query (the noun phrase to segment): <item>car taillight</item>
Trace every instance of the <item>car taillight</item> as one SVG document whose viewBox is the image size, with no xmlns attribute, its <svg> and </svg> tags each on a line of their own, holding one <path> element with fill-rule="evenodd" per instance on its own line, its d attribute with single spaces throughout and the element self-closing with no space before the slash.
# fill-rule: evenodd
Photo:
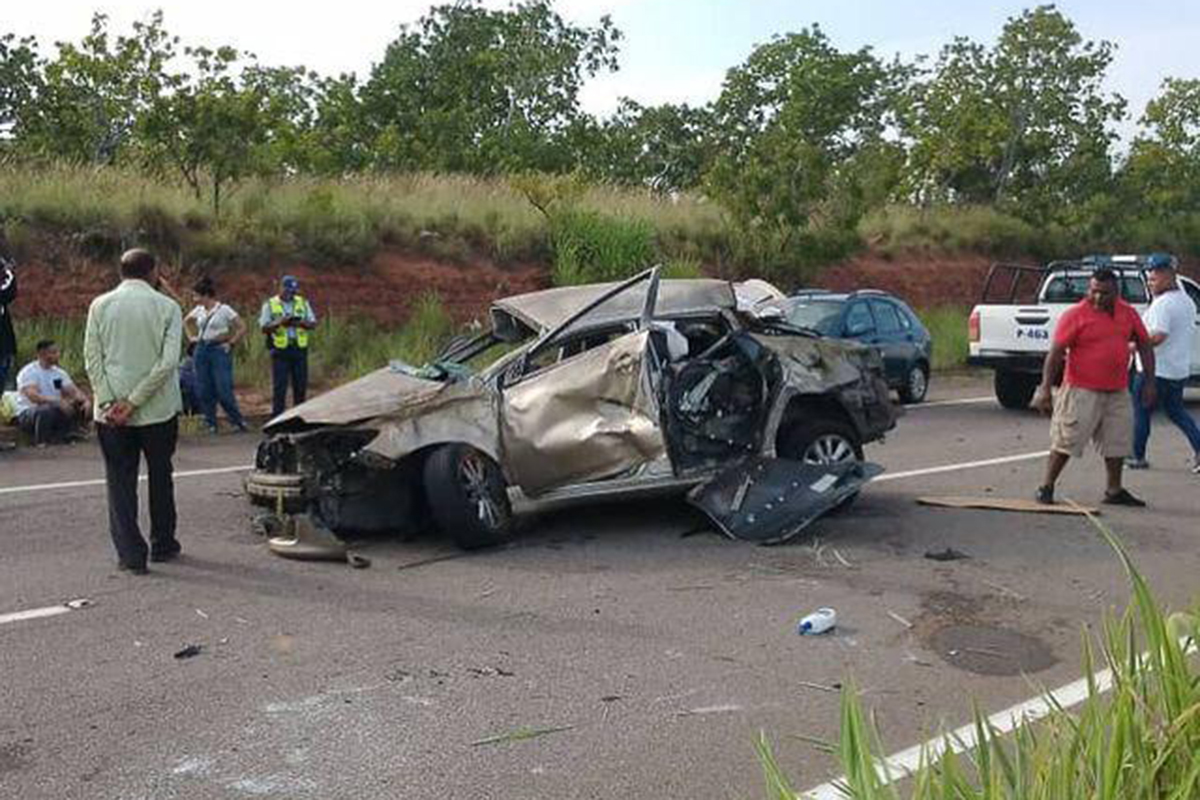
<svg viewBox="0 0 1200 800">
<path fill-rule="evenodd" d="M 978 343 L 981 337 L 980 330 L 980 315 L 978 310 L 973 310 L 969 316 L 968 325 L 968 338 L 970 343 Z"/>
</svg>

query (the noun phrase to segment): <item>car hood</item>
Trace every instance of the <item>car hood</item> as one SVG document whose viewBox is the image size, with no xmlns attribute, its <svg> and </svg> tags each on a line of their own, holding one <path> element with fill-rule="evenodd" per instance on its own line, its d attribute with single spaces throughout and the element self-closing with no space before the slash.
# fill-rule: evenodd
<svg viewBox="0 0 1200 800">
<path fill-rule="evenodd" d="M 392 415 L 429 403 L 450 387 L 450 383 L 423 379 L 385 367 L 321 395 L 289 410 L 269 421 L 263 430 L 268 434 L 310 426 L 351 424 L 385 415 Z"/>
</svg>

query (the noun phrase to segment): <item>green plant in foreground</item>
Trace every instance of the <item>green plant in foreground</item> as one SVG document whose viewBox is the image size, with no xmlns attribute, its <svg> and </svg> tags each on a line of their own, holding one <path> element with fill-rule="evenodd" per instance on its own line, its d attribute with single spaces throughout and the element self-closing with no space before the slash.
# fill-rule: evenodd
<svg viewBox="0 0 1200 800">
<path fill-rule="evenodd" d="M 1200 679 L 1188 657 L 1198 634 L 1197 616 L 1181 613 L 1166 615 L 1117 537 L 1097 519 L 1090 519 L 1118 556 L 1130 583 L 1133 601 L 1121 618 L 1105 620 L 1098 650 L 1087 635 L 1083 641 L 1083 669 L 1088 676 L 1087 699 L 1075 710 L 1064 708 L 1049 696 L 1050 713 L 1005 735 L 977 710 L 974 719 L 974 745 L 955 754 L 955 741 L 947 734 L 940 755 L 928 751 L 903 792 L 891 780 L 905 777 L 887 773 L 878 737 L 851 685 L 842 691 L 840 753 L 847 796 L 857 800 L 950 798 L 956 800 L 1180 800 L 1200 796 Z M 791 800 L 797 796 L 779 767 L 764 736 L 756 744 L 770 798 Z M 1093 672 L 1100 661 L 1106 668 L 1098 676 Z"/>
</svg>

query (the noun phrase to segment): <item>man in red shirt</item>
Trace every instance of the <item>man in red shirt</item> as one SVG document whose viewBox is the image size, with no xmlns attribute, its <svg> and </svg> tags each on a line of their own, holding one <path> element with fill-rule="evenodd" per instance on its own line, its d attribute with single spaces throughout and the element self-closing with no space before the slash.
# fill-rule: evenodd
<svg viewBox="0 0 1200 800">
<path fill-rule="evenodd" d="M 1088 440 L 1092 440 L 1106 463 L 1107 485 L 1103 503 L 1137 507 L 1146 505 L 1122 486 L 1123 461 L 1132 451 L 1132 423 L 1127 397 L 1130 341 L 1135 345 L 1147 375 L 1154 375 L 1154 356 L 1145 327 L 1136 311 L 1118 296 L 1118 280 L 1112 269 L 1100 268 L 1093 273 L 1086 298 L 1063 314 L 1057 325 L 1051 348 L 1045 362 L 1042 381 L 1035 395 L 1033 405 L 1043 412 L 1051 412 L 1051 388 L 1063 383 L 1053 397 L 1050 452 L 1043 484 L 1035 496 L 1040 503 L 1054 503 L 1054 485 L 1070 457 L 1081 457 Z M 1151 408 L 1156 400 L 1154 382 L 1147 380 L 1142 391 L 1141 402 Z"/>
</svg>

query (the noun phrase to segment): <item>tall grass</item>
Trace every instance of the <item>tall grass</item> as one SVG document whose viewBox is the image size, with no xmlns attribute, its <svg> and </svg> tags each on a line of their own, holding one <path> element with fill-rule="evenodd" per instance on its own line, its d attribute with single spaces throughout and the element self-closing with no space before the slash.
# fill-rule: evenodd
<svg viewBox="0 0 1200 800">
<path fill-rule="evenodd" d="M 843 691 L 840 754 L 848 795 L 859 800 L 952 798 L 956 800 L 1179 800 L 1200 796 L 1200 676 L 1190 655 L 1200 631 L 1196 614 L 1167 614 L 1115 535 L 1093 517 L 1092 521 L 1114 550 L 1128 577 L 1133 599 L 1124 615 L 1106 620 L 1097 641 L 1084 637 L 1083 668 L 1090 677 L 1099 664 L 1111 673 L 1111 689 L 1106 693 L 1100 680 L 1089 677 L 1087 698 L 1076 712 L 1051 702 L 1049 715 L 1036 723 L 1020 726 L 1010 737 L 1002 734 L 977 711 L 973 746 L 956 755 L 953 740 L 946 738 L 942 755 L 927 754 L 923 767 L 900 789 L 879 765 L 883 748 L 852 687 Z M 792 800 L 796 797 L 763 737 L 757 744 L 770 798 Z"/>
<path fill-rule="evenodd" d="M 431 359 L 454 332 L 454 324 L 437 297 L 431 294 L 419 298 L 407 323 L 398 329 L 386 328 L 367 318 L 325 316 L 313 332 L 309 366 L 310 382 L 314 387 L 327 387 L 353 379 L 386 365 L 393 358 L 420 365 Z M 87 385 L 83 353 L 85 320 L 79 318 L 16 318 L 15 325 L 19 346 L 17 368 L 34 359 L 36 341 L 51 339 L 60 344 L 62 365 L 80 385 Z M 251 331 L 233 352 L 235 386 L 266 393 L 271 385 L 270 355 L 264 335 Z M 256 321 L 248 319 L 248 324 L 253 328 Z"/>
<path fill-rule="evenodd" d="M 881 254 L 887 255 L 906 250 L 919 249 L 980 252 L 997 255 L 1026 254 L 1040 256 L 1059 255 L 1076 250 L 1079 242 L 1061 229 L 1036 227 L 1025 221 L 988 206 L 946 207 L 921 208 L 910 206 L 889 206 L 867 213 L 857 226 L 860 236 Z"/>
<path fill-rule="evenodd" d="M 970 309 L 957 306 L 940 306 L 918 310 L 917 314 L 930 333 L 933 341 L 932 369 L 936 371 L 962 368 L 966 366 L 969 349 L 967 325 Z"/>
<path fill-rule="evenodd" d="M 235 264 L 255 264 L 274 258 L 302 259 L 319 265 L 360 262 L 381 246 L 403 246 L 452 260 L 482 253 L 500 261 L 550 261 L 550 233 L 545 217 L 505 180 L 423 174 L 365 175 L 336 179 L 296 178 L 246 180 L 231 194 L 219 219 L 205 203 L 176 184 L 154 181 L 138 173 L 114 168 L 97 170 L 61 165 L 37 166 L 0 163 L 0 221 L 17 253 L 32 256 L 42 233 L 69 234 L 80 246 L 94 246 L 103 256 L 135 242 L 153 245 L 173 261 L 189 263 L 199 260 Z M 712 261 L 723 244 L 724 228 L 719 209 L 700 198 L 685 196 L 670 199 L 642 190 L 591 185 L 582 192 L 577 203 L 581 211 L 602 212 L 647 226 L 662 253 Z"/>
</svg>

